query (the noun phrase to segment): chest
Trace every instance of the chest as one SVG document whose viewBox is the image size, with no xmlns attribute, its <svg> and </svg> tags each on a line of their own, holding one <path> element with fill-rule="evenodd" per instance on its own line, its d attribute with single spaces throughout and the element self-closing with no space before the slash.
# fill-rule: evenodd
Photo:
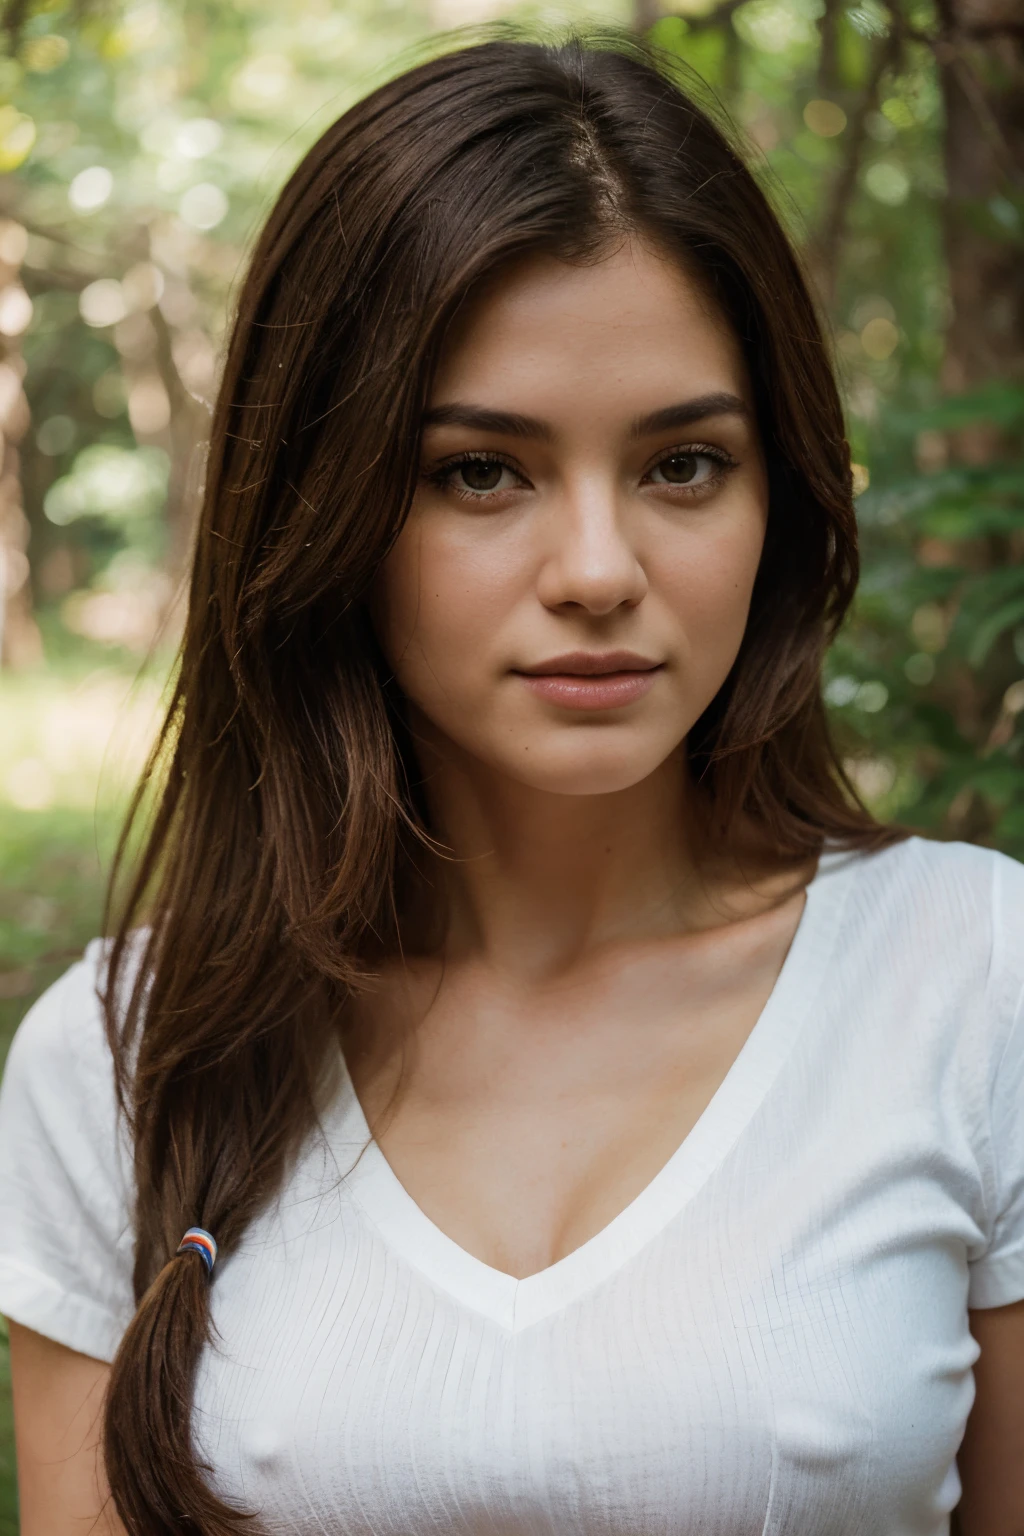
<svg viewBox="0 0 1024 1536">
<path fill-rule="evenodd" d="M 771 913 L 772 925 L 734 939 L 732 949 L 682 964 L 674 946 L 651 946 L 557 983 L 531 989 L 503 987 L 472 972 L 455 975 L 428 1008 L 418 1005 L 417 1027 L 401 1056 L 401 1070 L 354 1071 L 360 1098 L 383 1154 L 405 1189 L 438 1226 L 483 1262 L 521 1278 L 555 1264 L 602 1229 L 646 1187 L 689 1134 L 725 1079 L 769 1000 L 798 908 L 783 923 Z"/>
<path fill-rule="evenodd" d="M 883 976 L 862 974 L 855 1009 L 816 951 L 813 976 L 788 966 L 758 1023 L 696 1124 L 648 1184 L 601 1229 L 549 1266 L 517 1279 L 458 1244 L 413 1198 L 370 1135 L 356 1094 L 348 1090 L 325 1123 L 322 1147 L 218 1273 L 212 1296 L 217 1345 L 204 1353 L 197 1390 L 196 1438 L 224 1495 L 263 1512 L 269 1531 L 357 1536 L 662 1536 L 944 1536 L 959 1493 L 955 1461 L 973 1394 L 974 1345 L 966 1312 L 970 1257 L 985 1251 L 984 1199 L 973 1149 L 972 1097 L 958 1085 L 949 1038 L 934 1028 L 940 1004 L 969 1032 L 972 991 L 950 1000 L 939 981 L 914 978 L 896 994 Z"/>
<path fill-rule="evenodd" d="M 785 1536 L 819 1529 L 833 1536 L 942 1536 L 958 1493 L 954 1460 L 971 1400 L 974 1349 L 965 1313 L 966 1259 L 972 1228 L 955 1188 L 927 1147 L 907 1145 L 899 1173 L 883 1188 L 875 1169 L 851 1156 L 828 1163 L 824 1131 L 781 1169 L 754 1137 L 708 1172 L 693 1141 L 658 1209 L 635 1207 L 566 1260 L 521 1282 L 488 1268 L 415 1218 L 372 1155 L 326 1193 L 287 1201 L 225 1266 L 214 1294 L 219 1347 L 205 1355 L 197 1395 L 197 1434 L 223 1492 L 265 1512 L 269 1530 L 407 1536 L 443 1529 L 459 1536 L 694 1536 Z"/>
</svg>

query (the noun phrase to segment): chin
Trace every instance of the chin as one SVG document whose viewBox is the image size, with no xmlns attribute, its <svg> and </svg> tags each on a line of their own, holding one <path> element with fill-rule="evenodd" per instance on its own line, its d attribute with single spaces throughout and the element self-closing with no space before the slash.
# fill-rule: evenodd
<svg viewBox="0 0 1024 1536">
<path fill-rule="evenodd" d="M 553 794 L 580 796 L 611 795 L 629 790 L 649 777 L 662 766 L 678 744 L 673 742 L 662 747 L 646 742 L 582 740 L 583 733 L 574 733 L 576 740 L 555 743 L 539 740 L 524 742 L 523 750 L 511 759 L 504 753 L 499 766 L 509 777 L 529 788 Z"/>
</svg>

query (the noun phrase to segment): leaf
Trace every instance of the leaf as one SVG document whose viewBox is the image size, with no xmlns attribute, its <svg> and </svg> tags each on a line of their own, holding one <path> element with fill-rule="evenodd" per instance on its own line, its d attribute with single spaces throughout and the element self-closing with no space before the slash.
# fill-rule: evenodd
<svg viewBox="0 0 1024 1536">
<path fill-rule="evenodd" d="M 1024 840 L 1024 805 L 1018 804 L 1010 807 L 1002 814 L 995 828 L 995 836 L 999 841 Z"/>
<path fill-rule="evenodd" d="M 972 612 L 978 611 L 978 617 L 984 616 L 984 612 L 1024 594 L 1024 565 L 1005 565 L 999 568 L 970 575 L 964 584 L 964 604 Z"/>
<path fill-rule="evenodd" d="M 1024 526 L 1024 500 L 1017 505 L 980 500 L 975 502 L 957 504 L 953 502 L 940 503 L 924 511 L 916 521 L 916 526 L 923 532 L 931 536 L 953 540 L 961 540 L 992 534 L 1012 533 Z"/>
<path fill-rule="evenodd" d="M 956 430 L 980 421 L 1005 430 L 1024 422 L 1024 387 L 1000 381 L 987 384 L 975 390 L 949 398 L 920 413 L 909 413 L 899 418 L 898 427 L 911 432 L 925 429 L 942 430 Z"/>
<path fill-rule="evenodd" d="M 968 780 L 976 790 L 987 797 L 998 802 L 1012 800 L 1020 791 L 1024 777 L 1020 768 L 1012 764 L 1004 762 L 983 766 Z"/>
<path fill-rule="evenodd" d="M 1008 629 L 1024 618 L 1024 595 L 1006 604 L 979 625 L 975 631 L 968 648 L 968 658 L 972 667 L 980 667 L 984 662 L 992 647 L 1001 635 Z"/>
</svg>

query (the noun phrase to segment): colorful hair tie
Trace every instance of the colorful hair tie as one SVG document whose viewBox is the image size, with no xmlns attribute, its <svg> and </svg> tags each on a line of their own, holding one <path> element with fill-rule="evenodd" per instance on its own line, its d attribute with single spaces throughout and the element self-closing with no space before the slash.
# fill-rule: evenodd
<svg viewBox="0 0 1024 1536">
<path fill-rule="evenodd" d="M 193 1251 L 200 1253 L 208 1274 L 212 1274 L 217 1255 L 217 1243 L 210 1233 L 199 1227 L 191 1227 L 185 1233 L 176 1251 L 177 1254 Z"/>
</svg>

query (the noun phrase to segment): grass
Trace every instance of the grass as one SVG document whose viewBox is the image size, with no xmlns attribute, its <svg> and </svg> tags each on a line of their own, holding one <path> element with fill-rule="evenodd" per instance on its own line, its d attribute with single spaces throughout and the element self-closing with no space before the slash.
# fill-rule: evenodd
<svg viewBox="0 0 1024 1536">
<path fill-rule="evenodd" d="M 51 658 L 50 665 L 33 673 L 0 675 L 0 1071 L 16 1027 L 35 999 L 80 955 L 86 943 L 100 931 L 105 882 L 128 788 L 139 768 L 157 716 L 161 677 L 158 669 L 139 675 L 133 660 L 84 644 Z M 0 1536 L 17 1536 L 18 1517 L 7 1333 L 0 1321 Z"/>
</svg>

